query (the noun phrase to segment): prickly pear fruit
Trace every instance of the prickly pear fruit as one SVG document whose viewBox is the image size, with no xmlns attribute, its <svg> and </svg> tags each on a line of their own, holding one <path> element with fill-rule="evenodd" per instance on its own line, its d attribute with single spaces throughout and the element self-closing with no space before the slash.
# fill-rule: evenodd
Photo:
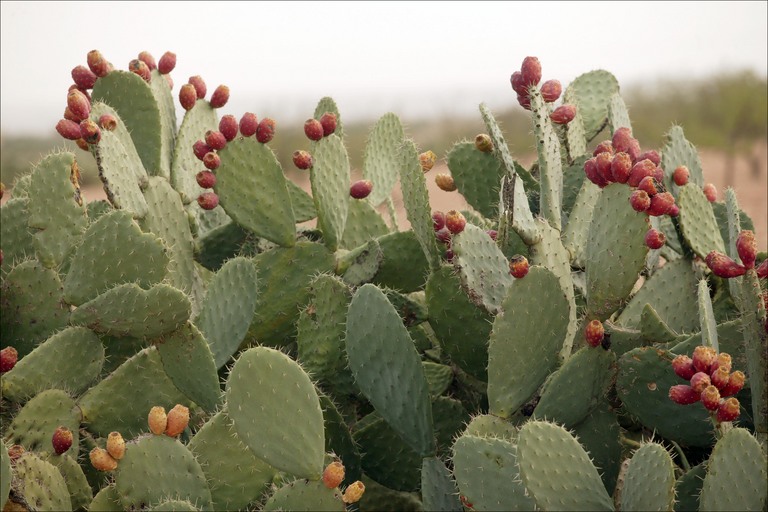
<svg viewBox="0 0 768 512">
<path fill-rule="evenodd" d="M 138 59 L 134 59 L 129 62 L 128 69 L 129 71 L 134 73 L 141 77 L 145 82 L 149 82 L 151 79 L 151 72 L 149 68 L 146 63 Z"/>
<path fill-rule="evenodd" d="M 710 368 L 710 374 L 721 368 L 725 369 L 725 371 L 730 372 L 732 367 L 732 360 L 731 356 L 727 353 L 721 352 L 717 356 L 715 360 L 712 364 Z"/>
<path fill-rule="evenodd" d="M 726 255 L 712 250 L 705 258 L 705 262 L 715 275 L 722 278 L 729 278 L 738 277 L 745 274 L 747 269 L 746 267 L 737 263 L 732 259 Z"/>
<path fill-rule="evenodd" d="M 207 153 L 211 152 L 214 150 L 208 146 L 203 140 L 197 140 L 193 145 L 193 151 L 195 155 L 198 159 L 202 161 Z"/>
<path fill-rule="evenodd" d="M 518 93 L 517 98 L 518 102 L 520 106 L 527 110 L 531 110 L 530 96 L 526 95 L 519 95 Z"/>
<path fill-rule="evenodd" d="M 115 470 L 117 467 L 117 462 L 105 449 L 97 447 L 92 449 L 89 456 L 92 466 L 97 470 L 106 472 Z"/>
<path fill-rule="evenodd" d="M 160 406 L 154 406 L 150 411 L 148 415 L 148 424 L 151 432 L 156 435 L 161 435 L 166 430 L 167 422 L 167 416 L 164 407 Z"/>
<path fill-rule="evenodd" d="M 728 382 L 725 387 L 721 391 L 721 396 L 726 397 L 734 395 L 739 392 L 743 388 L 746 379 L 745 374 L 741 371 L 734 371 L 730 376 Z"/>
<path fill-rule="evenodd" d="M 614 154 L 614 149 L 612 145 L 611 141 L 603 141 L 596 146 L 593 152 L 593 156 L 597 157 L 596 156 L 601 153 L 606 152 L 611 153 L 609 154 Z"/>
<path fill-rule="evenodd" d="M 432 213 L 433 227 L 436 232 L 444 228 L 445 226 L 445 214 L 441 211 L 435 211 Z"/>
<path fill-rule="evenodd" d="M 701 394 L 694 391 L 692 387 L 688 385 L 673 385 L 669 391 L 669 398 L 677 404 L 686 405 L 692 404 L 698 402 Z"/>
<path fill-rule="evenodd" d="M 669 192 L 660 192 L 650 198 L 651 202 L 650 206 L 646 212 L 648 215 L 655 216 L 660 216 L 669 213 L 675 202 L 674 196 Z"/>
<path fill-rule="evenodd" d="M 58 456 L 69 450 L 73 442 L 73 435 L 71 431 L 65 427 L 59 426 L 54 432 L 52 438 L 52 443 L 54 451 Z"/>
<path fill-rule="evenodd" d="M 102 77 L 107 75 L 110 69 L 108 68 L 110 67 L 108 62 L 103 56 L 100 51 L 96 50 L 91 50 L 87 55 L 87 63 L 90 70 L 98 77 Z"/>
<path fill-rule="evenodd" d="M 425 173 L 431 170 L 436 162 L 437 158 L 436 154 L 433 151 L 429 150 L 424 152 L 419 155 L 419 161 L 423 172 Z"/>
<path fill-rule="evenodd" d="M 451 192 L 457 190 L 453 177 L 449 174 L 445 173 L 435 175 L 435 182 L 440 189 L 447 192 Z"/>
<path fill-rule="evenodd" d="M 205 210 L 212 210 L 217 207 L 219 202 L 218 195 L 213 192 L 205 192 L 198 196 L 197 201 L 200 207 Z"/>
<path fill-rule="evenodd" d="M 198 185 L 202 188 L 210 189 L 214 187 L 216 183 L 216 177 L 214 173 L 209 170 L 204 170 L 197 173 L 196 178 Z"/>
<path fill-rule="evenodd" d="M 545 102 L 551 103 L 557 100 L 560 96 L 562 92 L 562 86 L 560 82 L 556 79 L 552 79 L 547 81 L 542 84 L 540 91 Z"/>
<path fill-rule="evenodd" d="M 559 124 L 568 124 L 574 119 L 577 112 L 577 107 L 574 105 L 566 104 L 558 107 L 550 114 L 550 118 L 554 123 Z"/>
<path fill-rule="evenodd" d="M 211 108 L 220 108 L 224 106 L 229 100 L 230 92 L 229 87 L 225 85 L 219 85 L 214 91 L 211 98 L 210 102 Z"/>
<path fill-rule="evenodd" d="M 625 152 L 629 153 L 630 142 L 633 137 L 630 129 L 626 127 L 619 127 L 614 133 L 611 140 L 611 144 L 616 152 Z"/>
<path fill-rule="evenodd" d="M 297 168 L 302 170 L 306 170 L 312 167 L 313 163 L 313 158 L 309 152 L 302 150 L 298 150 L 293 153 L 292 158 L 294 164 Z"/>
<path fill-rule="evenodd" d="M 645 176 L 640 182 L 637 189 L 647 192 L 650 197 L 652 197 L 661 192 L 661 187 L 660 185 L 653 176 Z"/>
<path fill-rule="evenodd" d="M 451 241 L 452 235 L 450 231 L 447 227 L 443 227 L 435 231 L 435 235 L 438 241 L 442 242 L 444 244 L 449 245 Z"/>
<path fill-rule="evenodd" d="M 523 83 L 523 79 L 521 71 L 516 71 L 512 73 L 510 78 L 510 82 L 513 89 L 517 94 L 519 96 L 528 96 L 527 86 Z"/>
<path fill-rule="evenodd" d="M 250 112 L 246 112 L 241 118 L 239 124 L 240 133 L 245 137 L 253 136 L 256 132 L 258 127 L 258 120 L 256 115 Z"/>
<path fill-rule="evenodd" d="M 713 411 L 717 410 L 719 406 L 720 396 L 719 391 L 717 387 L 713 385 L 708 385 L 701 393 L 700 400 L 706 409 Z"/>
<path fill-rule="evenodd" d="M 598 319 L 594 319 L 588 323 L 585 327 L 584 335 L 585 339 L 590 346 L 595 347 L 600 345 L 604 337 L 605 333 L 603 325 Z"/>
<path fill-rule="evenodd" d="M 88 144 L 84 139 L 80 138 L 79 138 L 75 140 L 76 145 L 82 150 L 87 152 L 90 151 L 89 145 Z"/>
<path fill-rule="evenodd" d="M 7 372 L 14 368 L 18 360 L 18 353 L 16 349 L 12 346 L 8 346 L 0 350 L 0 374 Z"/>
<path fill-rule="evenodd" d="M 342 501 L 346 504 L 352 504 L 358 502 L 361 498 L 364 493 L 365 489 L 364 484 L 360 481 L 355 481 L 346 488 L 342 497 Z"/>
<path fill-rule="evenodd" d="M 509 262 L 509 267 L 510 273 L 513 277 L 517 279 L 521 279 L 525 277 L 529 271 L 529 263 L 527 259 L 523 256 L 518 254 L 512 257 Z"/>
<path fill-rule="evenodd" d="M 219 131 L 208 130 L 205 134 L 205 141 L 208 146 L 215 150 L 219 150 L 223 149 L 226 145 L 227 141 L 226 137 Z"/>
<path fill-rule="evenodd" d="M 80 91 L 76 89 L 68 91 L 67 100 L 67 106 L 74 115 L 81 120 L 88 118 L 91 108 L 90 102 L 86 96 Z"/>
<path fill-rule="evenodd" d="M 490 230 L 486 230 L 486 232 L 492 240 L 496 241 L 498 236 L 498 231 L 492 229 Z"/>
<path fill-rule="evenodd" d="M 755 238 L 754 232 L 750 230 L 744 230 L 739 233 L 736 243 L 737 251 L 741 260 L 743 265 L 748 269 L 754 268 L 757 254 L 757 244 Z"/>
<path fill-rule="evenodd" d="M 712 365 L 717 358 L 717 354 L 712 347 L 703 346 L 699 345 L 694 349 L 692 361 L 694 367 L 698 372 L 709 373 Z"/>
<path fill-rule="evenodd" d="M 631 173 L 632 165 L 631 157 L 626 152 L 617 152 L 614 156 L 611 162 L 611 174 L 615 182 L 624 184 L 628 181 Z"/>
<path fill-rule="evenodd" d="M 705 195 L 709 202 L 715 202 L 717 199 L 717 190 L 713 183 L 708 183 L 703 187 L 703 191 Z"/>
<path fill-rule="evenodd" d="M 672 364 L 673 369 L 675 373 L 680 377 L 686 380 L 690 381 L 690 380 L 696 372 L 692 359 L 686 355 L 678 355 L 673 359 Z"/>
<path fill-rule="evenodd" d="M 645 238 L 645 245 L 651 249 L 660 249 L 666 242 L 666 237 L 664 233 L 652 228 L 647 231 Z"/>
<path fill-rule="evenodd" d="M 629 178 L 627 182 L 631 187 L 638 187 L 643 178 L 650 176 L 652 177 L 656 168 L 655 164 L 649 159 L 641 160 L 635 163 L 631 169 Z"/>
<path fill-rule="evenodd" d="M 169 412 L 167 416 L 167 425 L 165 430 L 165 434 L 170 437 L 176 437 L 181 434 L 188 425 L 189 421 L 189 409 L 183 405 L 177 404 Z"/>
<path fill-rule="evenodd" d="M 730 374 L 728 370 L 724 367 L 720 367 L 713 371 L 712 371 L 710 376 L 712 384 L 720 390 L 724 389 L 727 385 L 730 378 Z"/>
<path fill-rule="evenodd" d="M 314 141 L 318 141 L 323 138 L 324 131 L 323 127 L 319 121 L 313 118 L 307 119 L 304 124 L 304 133 L 309 139 Z"/>
<path fill-rule="evenodd" d="M 101 136 L 101 132 L 98 124 L 90 119 L 85 119 L 79 124 L 81 138 L 85 140 L 89 144 L 97 144 L 100 140 Z"/>
<path fill-rule="evenodd" d="M 493 144 L 491 139 L 489 135 L 482 133 L 484 134 L 478 134 L 475 138 L 475 144 L 476 148 L 482 152 L 488 153 L 493 151 Z"/>
<path fill-rule="evenodd" d="M 339 486 L 343 481 L 345 474 L 345 468 L 340 462 L 334 461 L 325 468 L 322 475 L 322 479 L 324 486 L 330 489 L 333 489 Z"/>
<path fill-rule="evenodd" d="M 711 385 L 711 381 L 710 377 L 707 373 L 699 371 L 693 376 L 690 381 L 690 385 L 696 392 L 701 393 L 707 386 Z"/>
<path fill-rule="evenodd" d="M 612 165 L 613 155 L 607 152 L 603 152 L 594 157 L 596 166 L 597 172 L 602 178 L 602 179 L 606 184 L 614 181 L 612 174 Z"/>
<path fill-rule="evenodd" d="M 584 165 L 584 169 L 586 177 L 592 182 L 600 188 L 604 188 L 608 183 L 604 178 L 598 171 L 597 164 L 597 157 L 593 157 L 585 161 Z"/>
<path fill-rule="evenodd" d="M 12 464 L 20 457 L 24 454 L 26 450 L 22 445 L 14 444 L 8 448 L 8 455 Z"/>
<path fill-rule="evenodd" d="M 372 182 L 368 180 L 360 180 L 350 185 L 350 196 L 356 199 L 364 199 L 371 193 L 373 186 Z"/>
<path fill-rule="evenodd" d="M 78 88 L 85 89 L 92 89 L 98 77 L 88 68 L 81 65 L 79 65 L 72 69 L 71 75 L 74 81 Z"/>
<path fill-rule="evenodd" d="M 687 167 L 683 165 L 681 165 L 674 170 L 673 175 L 673 180 L 677 186 L 683 186 L 687 184 L 689 179 L 690 173 Z"/>
<path fill-rule="evenodd" d="M 445 227 L 454 235 L 459 233 L 463 231 L 466 225 L 466 220 L 464 216 L 459 211 L 455 210 L 451 210 L 445 214 Z"/>
<path fill-rule="evenodd" d="M 194 85 L 188 83 L 183 85 L 180 89 L 179 94 L 179 100 L 182 107 L 187 111 L 191 110 L 194 106 L 196 102 L 197 98 L 197 94 Z"/>
<path fill-rule="evenodd" d="M 158 64 L 158 71 L 162 74 L 167 74 L 171 72 L 175 68 L 176 62 L 176 54 L 167 50 L 161 57 Z"/>
<path fill-rule="evenodd" d="M 326 112 L 320 117 L 319 121 L 323 129 L 323 137 L 327 136 L 335 132 L 337 125 L 337 119 L 335 113 Z"/>
<path fill-rule="evenodd" d="M 113 459 L 118 460 L 122 459 L 125 453 L 126 444 L 122 436 L 119 432 L 113 431 L 108 436 L 106 444 L 106 449 L 109 454 Z"/>
<path fill-rule="evenodd" d="M 207 87 L 204 81 L 201 76 L 197 75 L 189 78 L 188 83 L 192 84 L 195 89 L 197 99 L 203 99 L 207 92 Z"/>
<path fill-rule="evenodd" d="M 99 127 L 108 131 L 113 131 L 117 126 L 117 119 L 110 114 L 104 114 L 99 117 L 98 123 Z"/>
<path fill-rule="evenodd" d="M 522 81 L 525 86 L 538 85 L 542 77 L 542 69 L 538 57 L 527 56 L 523 61 L 521 68 Z"/>
<path fill-rule="evenodd" d="M 157 64 L 154 58 L 149 51 L 143 51 L 138 54 L 138 59 L 146 64 L 146 65 L 150 71 L 157 69 Z"/>
<path fill-rule="evenodd" d="M 763 279 L 768 278 L 768 259 L 766 259 L 759 265 L 756 271 L 759 278 Z"/>
<path fill-rule="evenodd" d="M 257 140 L 261 143 L 266 143 L 270 142 L 273 138 L 275 133 L 276 125 L 275 121 L 270 118 L 263 118 L 258 124 L 256 132 L 256 136 Z M 241 129 L 242 132 L 242 126 Z"/>
<path fill-rule="evenodd" d="M 80 132 L 80 128 L 79 123 L 71 120 L 65 119 L 60 119 L 56 126 L 56 131 L 64 138 L 70 140 L 76 140 L 81 137 Z"/>
<path fill-rule="evenodd" d="M 203 157 L 203 163 L 207 169 L 214 170 L 220 166 L 221 162 L 219 155 L 212 151 L 208 153 Z"/>
<path fill-rule="evenodd" d="M 716 417 L 719 422 L 726 422 L 733 421 L 739 417 L 740 413 L 740 403 L 736 398 L 732 397 L 724 400 L 719 404 Z"/>
<path fill-rule="evenodd" d="M 238 131 L 238 122 L 234 115 L 226 115 L 221 118 L 219 125 L 219 130 L 225 138 L 227 142 L 229 142 L 235 139 L 237 135 Z"/>
</svg>

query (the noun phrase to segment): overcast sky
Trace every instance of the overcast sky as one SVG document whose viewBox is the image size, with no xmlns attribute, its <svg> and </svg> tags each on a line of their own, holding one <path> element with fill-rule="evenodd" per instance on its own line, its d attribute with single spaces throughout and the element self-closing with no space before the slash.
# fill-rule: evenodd
<svg viewBox="0 0 768 512">
<path fill-rule="evenodd" d="M 508 78 L 527 54 L 540 57 L 545 79 L 558 78 L 564 86 L 579 74 L 597 68 L 610 70 L 624 86 L 666 78 L 696 78 L 727 70 L 751 69 L 764 77 L 768 72 L 768 2 L 231 2 L 1 2 L 1 125 L 4 135 L 51 132 L 63 112 L 72 67 L 85 62 L 87 52 L 96 47 L 121 70 L 143 49 L 159 57 L 168 49 L 178 55 L 174 94 L 190 75 L 201 74 L 211 90 L 223 82 L 231 88 L 231 101 L 221 112 L 239 115 L 244 111 L 291 121 L 310 117 L 317 99 L 327 94 L 335 98 L 345 119 L 374 119 L 391 110 L 406 118 L 474 113 L 481 100 L 498 110 L 516 103 Z"/>
</svg>

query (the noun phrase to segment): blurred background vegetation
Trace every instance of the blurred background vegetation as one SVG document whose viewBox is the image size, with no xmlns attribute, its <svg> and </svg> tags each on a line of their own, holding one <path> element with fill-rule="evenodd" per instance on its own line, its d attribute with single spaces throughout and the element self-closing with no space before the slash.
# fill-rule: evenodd
<svg viewBox="0 0 768 512">
<path fill-rule="evenodd" d="M 687 138 L 698 147 L 719 150 L 726 154 L 726 176 L 733 171 L 733 158 L 738 154 L 748 155 L 756 178 L 765 164 L 763 151 L 753 151 L 768 141 L 768 82 L 765 78 L 749 71 L 719 75 L 698 80 L 670 80 L 643 87 L 627 87 L 621 91 L 630 110 L 634 133 L 644 149 L 661 148 L 664 143 L 664 135 L 674 123 L 683 126 Z M 94 159 L 87 156 L 72 143 L 59 137 L 52 128 L 49 137 L 21 137 L 10 134 L 0 134 L 0 180 L 10 187 L 17 176 L 54 149 L 66 149 L 77 153 L 86 186 L 98 181 Z M 456 141 L 473 137 L 484 130 L 479 113 L 475 117 L 420 120 L 404 120 L 406 131 L 423 150 L 432 149 L 441 159 Z M 523 161 L 530 160 L 534 151 L 529 113 L 518 107 L 510 88 L 509 110 L 494 112 L 504 128 L 507 141 L 514 155 Z M 297 149 L 308 149 L 309 144 L 303 133 L 303 123 L 282 123 L 277 119 L 277 136 L 270 144 L 287 171 L 292 172 L 291 153 Z M 375 118 L 365 122 L 345 124 L 346 140 L 353 169 L 361 169 L 364 144 Z M 599 140 L 609 137 L 605 134 Z M 726 182 L 734 181 L 732 176 Z"/>
</svg>

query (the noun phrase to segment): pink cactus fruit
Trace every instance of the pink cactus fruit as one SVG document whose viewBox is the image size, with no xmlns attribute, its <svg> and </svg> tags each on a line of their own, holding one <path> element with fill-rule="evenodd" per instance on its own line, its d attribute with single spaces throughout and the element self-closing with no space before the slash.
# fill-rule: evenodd
<svg viewBox="0 0 768 512">
<path fill-rule="evenodd" d="M 517 279 L 522 279 L 528 274 L 530 267 L 529 263 L 526 257 L 518 254 L 512 257 L 509 262 L 509 267 L 510 275 Z"/>
<path fill-rule="evenodd" d="M 18 353 L 16 349 L 12 346 L 8 346 L 0 350 L 0 374 L 8 372 L 14 368 L 18 360 Z"/>
<path fill-rule="evenodd" d="M 432 213 L 433 227 L 436 232 L 444 228 L 445 226 L 445 214 L 441 211 L 435 211 Z"/>
<path fill-rule="evenodd" d="M 229 142 L 235 139 L 238 133 L 238 121 L 235 116 L 231 115 L 225 115 L 220 119 L 219 126 L 219 130 L 225 138 L 227 142 Z"/>
<path fill-rule="evenodd" d="M 71 75 L 76 85 L 81 89 L 92 89 L 98 77 L 88 68 L 82 65 L 79 65 L 71 70 Z"/>
<path fill-rule="evenodd" d="M 517 94 L 517 100 L 520 106 L 521 106 L 525 109 L 530 111 L 531 109 L 530 97 L 526 95 L 526 96 L 521 95 Z"/>
<path fill-rule="evenodd" d="M 653 177 L 654 171 L 656 167 L 650 159 L 644 159 L 646 160 L 641 160 L 635 163 L 631 169 L 629 178 L 627 182 L 630 187 L 638 187 L 643 178 L 649 176 Z"/>
<path fill-rule="evenodd" d="M 721 389 L 721 396 L 726 397 L 734 395 L 740 391 L 743 387 L 745 383 L 746 379 L 745 375 L 742 371 L 738 370 L 730 374 L 727 384 Z"/>
<path fill-rule="evenodd" d="M 686 355 L 678 355 L 673 359 L 672 364 L 673 369 L 676 375 L 688 381 L 691 379 L 696 372 L 692 359 Z"/>
<path fill-rule="evenodd" d="M 709 373 L 712 365 L 717 360 L 717 352 L 711 347 L 700 345 L 695 348 L 694 350 L 692 359 L 694 367 L 698 372 Z"/>
<path fill-rule="evenodd" d="M 213 192 L 205 192 L 198 196 L 197 200 L 198 204 L 202 209 L 207 210 L 212 210 L 218 206 L 219 200 L 218 195 Z"/>
<path fill-rule="evenodd" d="M 109 114 L 104 114 L 99 117 L 98 123 L 99 127 L 105 130 L 110 131 L 114 131 L 117 126 L 117 119 L 113 115 Z"/>
<path fill-rule="evenodd" d="M 191 110 L 194 107 L 197 100 L 197 94 L 194 85 L 188 83 L 183 85 L 180 89 L 179 94 L 179 100 L 182 107 L 187 111 Z"/>
<path fill-rule="evenodd" d="M 256 115 L 250 112 L 246 112 L 241 118 L 239 124 L 240 133 L 245 137 L 249 137 L 257 133 L 258 125 L 259 123 Z"/>
<path fill-rule="evenodd" d="M 454 235 L 459 233 L 463 231 L 466 225 L 466 220 L 464 216 L 459 211 L 455 210 L 451 210 L 446 213 L 445 218 L 445 227 Z"/>
<path fill-rule="evenodd" d="M 606 152 L 613 154 L 615 153 L 611 141 L 603 141 L 596 146 L 593 152 L 593 156 L 597 157 L 596 156 L 601 153 Z"/>
<path fill-rule="evenodd" d="M 334 113 L 326 112 L 321 116 L 319 121 L 322 127 L 324 137 L 328 136 L 334 133 L 337 127 L 337 118 Z"/>
<path fill-rule="evenodd" d="M 671 193 L 667 192 L 659 192 L 651 198 L 651 204 L 649 208 L 646 212 L 648 215 L 655 216 L 659 216 L 667 214 L 675 203 L 675 200 Z"/>
<path fill-rule="evenodd" d="M 717 387 L 713 385 L 709 385 L 702 390 L 701 394 L 700 399 L 705 408 L 711 411 L 714 411 L 718 409 L 720 400 L 720 395 L 719 391 Z"/>
<path fill-rule="evenodd" d="M 447 227 L 443 227 L 435 231 L 436 239 L 442 243 L 446 245 L 450 245 L 452 237 L 451 233 Z"/>
<path fill-rule="evenodd" d="M 195 155 L 198 159 L 202 161 L 207 153 L 211 152 L 214 150 L 208 146 L 203 140 L 197 140 L 193 145 L 193 151 Z"/>
<path fill-rule="evenodd" d="M 162 55 L 158 64 L 158 69 L 160 73 L 165 75 L 170 73 L 174 69 L 176 65 L 176 54 L 172 52 L 168 51 Z"/>
<path fill-rule="evenodd" d="M 215 174 L 211 171 L 206 169 L 201 171 L 197 173 L 196 178 L 197 183 L 201 188 L 210 189 L 214 187 L 216 183 L 216 178 Z"/>
<path fill-rule="evenodd" d="M 267 143 L 271 141 L 274 137 L 276 128 L 276 124 L 274 120 L 270 118 L 263 118 L 258 124 L 256 132 L 256 136 L 257 140 L 261 143 Z"/>
<path fill-rule="evenodd" d="M 143 51 L 138 54 L 138 59 L 146 64 L 150 72 L 157 69 L 157 64 L 154 58 L 150 52 L 146 51 Z"/>
<path fill-rule="evenodd" d="M 549 103 L 554 102 L 559 98 L 562 92 L 562 86 L 560 82 L 556 79 L 552 79 L 547 81 L 542 84 L 540 91 L 543 98 L 545 102 Z"/>
<path fill-rule="evenodd" d="M 663 247 L 666 242 L 666 237 L 664 233 L 652 228 L 647 231 L 645 238 L 645 245 L 651 249 L 659 249 Z"/>
<path fill-rule="evenodd" d="M 542 70 L 541 65 L 537 57 L 528 56 L 523 60 L 520 71 L 522 76 L 522 81 L 525 86 L 538 85 L 542 77 Z"/>
<path fill-rule="evenodd" d="M 594 319 L 585 326 L 584 335 L 585 339 L 590 346 L 595 347 L 600 345 L 605 335 L 603 324 L 598 319 Z"/>
<path fill-rule="evenodd" d="M 61 455 L 71 448 L 73 441 L 73 435 L 71 431 L 65 427 L 59 426 L 54 432 L 51 440 L 54 451 L 57 455 Z"/>
<path fill-rule="evenodd" d="M 709 375 L 704 372 L 700 371 L 693 375 L 690 381 L 691 386 L 696 392 L 701 393 L 705 387 L 711 385 L 711 379 Z"/>
<path fill-rule="evenodd" d="M 695 391 L 690 385 L 673 385 L 669 391 L 669 398 L 676 403 L 682 405 L 687 405 L 699 402 L 701 393 Z"/>
<path fill-rule="evenodd" d="M 722 278 L 729 278 L 738 277 L 745 274 L 747 269 L 745 266 L 737 263 L 732 259 L 726 255 L 712 250 L 705 258 L 705 262 L 715 275 Z"/>
<path fill-rule="evenodd" d="M 107 75 L 110 70 L 110 66 L 107 60 L 103 56 L 100 51 L 94 49 L 90 51 L 87 55 L 87 63 L 90 70 L 98 77 L 103 77 Z"/>
<path fill-rule="evenodd" d="M 350 197 L 357 199 L 363 199 L 367 197 L 371 192 L 373 187 L 373 183 L 369 180 L 360 180 L 353 183 L 350 187 Z"/>
<path fill-rule="evenodd" d="M 648 150 L 638 155 L 637 158 L 639 160 L 649 159 L 655 164 L 653 165 L 659 166 L 661 162 L 661 157 L 656 150 Z"/>
<path fill-rule="evenodd" d="M 312 155 L 308 152 L 303 150 L 298 150 L 293 153 L 292 158 L 294 164 L 297 168 L 302 170 L 306 170 L 311 168 L 313 164 L 313 159 Z"/>
<path fill-rule="evenodd" d="M 222 150 L 226 145 L 227 141 L 226 137 L 219 131 L 209 130 L 205 134 L 205 140 L 206 144 L 214 150 Z"/>
<path fill-rule="evenodd" d="M 717 199 L 717 190 L 713 183 L 708 183 L 703 187 L 703 191 L 706 197 L 709 202 L 715 202 Z"/>
<path fill-rule="evenodd" d="M 676 167 L 673 173 L 673 180 L 677 186 L 683 186 L 687 184 L 689 179 L 690 173 L 687 167 L 683 165 Z"/>
<path fill-rule="evenodd" d="M 757 244 L 754 232 L 750 230 L 742 230 L 739 234 L 736 243 L 736 248 L 743 265 L 748 269 L 754 268 L 757 254 Z"/>
<path fill-rule="evenodd" d="M 603 152 L 594 157 L 597 173 L 602 177 L 602 181 L 607 184 L 614 181 L 612 173 L 612 164 L 614 156 L 610 153 L 606 152 Z"/>
<path fill-rule="evenodd" d="M 90 102 L 84 93 L 76 89 L 68 91 L 67 100 L 67 106 L 77 119 L 82 120 L 87 119 L 90 113 L 91 107 Z"/>
<path fill-rule="evenodd" d="M 211 97 L 210 104 L 212 108 L 219 108 L 223 107 L 227 103 L 229 99 L 230 93 L 229 87 L 225 85 L 219 85 L 214 91 Z"/>
<path fill-rule="evenodd" d="M 129 62 L 128 67 L 129 71 L 136 74 L 142 78 L 146 82 L 150 82 L 151 78 L 151 72 L 149 68 L 146 63 L 138 59 L 134 59 Z"/>
<path fill-rule="evenodd" d="M 80 132 L 80 128 L 79 123 L 74 121 L 65 119 L 58 120 L 56 127 L 56 131 L 64 138 L 70 140 L 76 140 L 81 137 Z"/>
<path fill-rule="evenodd" d="M 550 118 L 554 123 L 564 125 L 570 123 L 574 119 L 577 112 L 577 106 L 569 104 L 565 104 L 558 107 L 550 114 Z"/>
<path fill-rule="evenodd" d="M 212 151 L 205 154 L 203 159 L 203 163 L 206 168 L 210 170 L 214 170 L 218 168 L 221 164 L 221 160 L 218 154 Z"/>
<path fill-rule="evenodd" d="M 642 179 L 638 185 L 638 189 L 647 192 L 650 198 L 654 196 L 662 191 L 660 184 L 653 176 L 647 176 Z"/>
<path fill-rule="evenodd" d="M 207 87 L 204 81 L 200 75 L 196 75 L 189 78 L 188 83 L 192 84 L 195 89 L 197 99 L 204 99 L 207 92 Z"/>
<path fill-rule="evenodd" d="M 740 403 L 736 398 L 732 397 L 722 401 L 719 405 L 716 416 L 717 420 L 721 422 L 728 422 L 736 420 L 740 414 Z"/>
<path fill-rule="evenodd" d="M 627 152 L 630 146 L 630 142 L 632 138 L 632 134 L 630 129 L 625 127 L 619 127 L 614 133 L 611 140 L 611 144 L 616 152 Z"/>
<path fill-rule="evenodd" d="M 585 161 L 584 168 L 585 174 L 588 179 L 600 188 L 604 188 L 608 183 L 598 171 L 597 166 L 597 157 L 593 157 Z"/>
<path fill-rule="evenodd" d="M 319 121 L 313 118 L 305 120 L 304 127 L 304 133 L 309 139 L 314 141 L 318 141 L 323 138 L 324 134 L 323 127 Z"/>
<path fill-rule="evenodd" d="M 622 184 L 626 183 L 629 179 L 632 167 L 632 161 L 629 155 L 624 152 L 619 152 L 614 155 L 611 164 L 611 174 L 614 181 Z"/>
<path fill-rule="evenodd" d="M 527 97 L 528 95 L 527 86 L 523 83 L 523 79 L 521 71 L 516 71 L 510 76 L 510 81 L 512 88 L 517 94 L 518 96 Z"/>
</svg>

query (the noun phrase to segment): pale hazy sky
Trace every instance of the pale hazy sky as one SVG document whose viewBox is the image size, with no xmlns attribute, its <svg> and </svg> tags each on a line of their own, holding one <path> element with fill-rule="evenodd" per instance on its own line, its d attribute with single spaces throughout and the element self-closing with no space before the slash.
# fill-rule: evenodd
<svg viewBox="0 0 768 512">
<path fill-rule="evenodd" d="M 201 74 L 211 90 L 223 82 L 231 88 L 231 102 L 221 111 L 238 115 L 249 109 L 258 115 L 298 121 L 311 116 L 316 101 L 325 94 L 335 98 L 345 119 L 374 119 L 391 110 L 405 117 L 473 113 L 482 100 L 497 110 L 516 104 L 508 79 L 528 54 L 540 57 L 545 79 L 558 78 L 564 86 L 579 74 L 599 67 L 613 72 L 624 86 L 667 78 L 699 77 L 726 70 L 751 69 L 764 76 L 768 73 L 768 2 L 231 2 L 1 2 L 1 126 L 4 134 L 52 132 L 63 111 L 72 67 L 85 63 L 86 53 L 96 47 L 121 70 L 143 49 L 159 57 L 168 49 L 178 55 L 174 93 L 192 75 Z"/>
</svg>

